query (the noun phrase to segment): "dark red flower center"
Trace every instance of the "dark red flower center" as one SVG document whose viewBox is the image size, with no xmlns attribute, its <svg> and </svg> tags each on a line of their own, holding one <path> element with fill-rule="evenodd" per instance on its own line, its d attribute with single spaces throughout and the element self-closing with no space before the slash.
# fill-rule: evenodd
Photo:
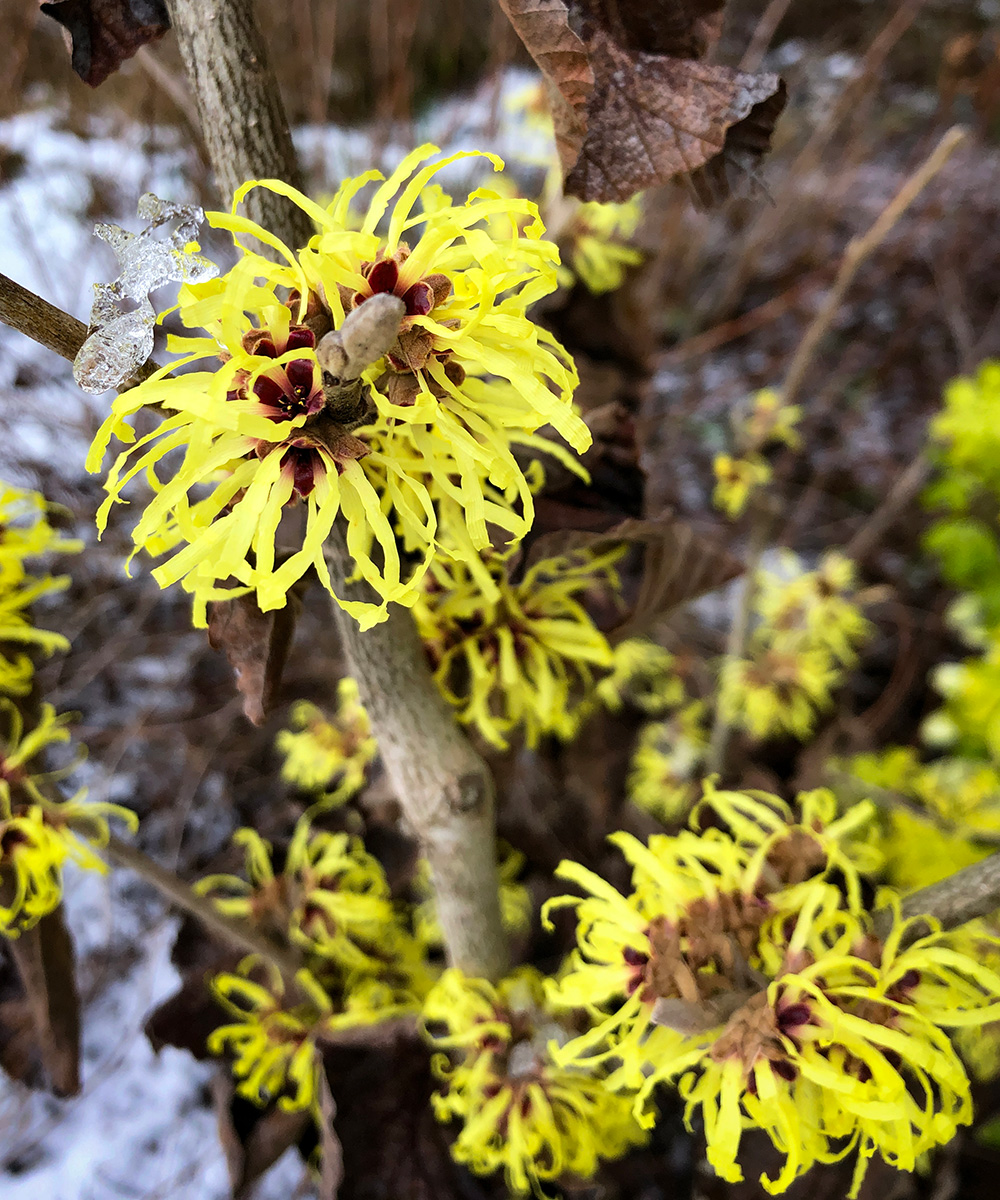
<svg viewBox="0 0 1000 1200">
<path fill-rule="evenodd" d="M 392 258 L 385 258 L 371 265 L 364 274 L 373 294 L 380 293 L 387 293 L 399 296 L 404 302 L 406 316 L 426 316 L 434 306 L 434 296 L 432 288 L 425 281 L 421 280 L 401 290 L 398 263 Z M 359 304 L 370 298 L 359 293 L 355 298 L 355 305 Z"/>
</svg>

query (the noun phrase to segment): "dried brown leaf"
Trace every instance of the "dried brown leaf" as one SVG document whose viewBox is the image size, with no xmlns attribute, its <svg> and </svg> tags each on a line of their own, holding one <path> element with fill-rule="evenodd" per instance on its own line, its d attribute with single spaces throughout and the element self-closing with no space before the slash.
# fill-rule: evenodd
<svg viewBox="0 0 1000 1200">
<path fill-rule="evenodd" d="M 577 159 L 586 131 L 586 106 L 594 84 L 594 77 L 583 42 L 569 25 L 569 11 L 563 0 L 499 0 L 500 5 L 548 82 L 560 160 L 566 169 Z"/>
<path fill-rule="evenodd" d="M 236 1100 L 232 1078 L 228 1071 L 221 1070 L 214 1079 L 212 1088 L 219 1138 L 227 1163 L 233 1200 L 242 1200 L 252 1194 L 254 1186 L 290 1146 L 297 1145 L 310 1124 L 310 1116 L 306 1111 L 287 1112 L 275 1106 L 261 1110 L 249 1103 Z"/>
<path fill-rule="evenodd" d="M 146 43 L 162 36 L 170 26 L 168 14 L 163 0 L 55 0 L 40 4 L 40 11 L 51 17 L 67 30 L 72 44 L 72 68 L 78 76 L 92 87 L 98 86 Z"/>
<path fill-rule="evenodd" d="M 641 189 L 695 172 L 722 156 L 712 177 L 694 181 L 695 196 L 705 204 L 730 194 L 734 170 L 749 176 L 768 146 L 771 131 L 784 103 L 784 90 L 777 75 L 754 75 L 701 61 L 721 35 L 724 0 L 649 0 L 641 4 L 617 0 L 527 0 L 499 1 L 549 83 L 557 141 L 567 193 L 589 201 L 625 201 Z M 727 138 L 727 132 L 749 119 L 753 129 Z"/>
<path fill-rule="evenodd" d="M 753 75 L 723 66 L 624 49 L 603 30 L 596 30 L 587 44 L 596 82 L 587 109 L 587 134 L 578 159 L 566 176 L 565 191 L 584 200 L 625 201 L 640 190 L 695 171 L 724 152 L 729 128 L 751 117 L 754 128 L 771 134 L 766 118 L 784 105 L 773 100 L 782 90 L 780 77 L 772 74 Z"/>
<path fill-rule="evenodd" d="M 210 605 L 208 634 L 212 648 L 225 653 L 236 674 L 236 686 L 244 698 L 244 714 L 254 725 L 261 725 L 275 702 L 301 606 L 301 601 L 296 591 L 289 591 L 286 607 L 266 613 L 262 612 L 252 594 Z"/>
<path fill-rule="evenodd" d="M 52 1091 L 61 1097 L 79 1093 L 80 1024 L 79 999 L 75 976 L 75 959 L 72 941 L 64 920 L 61 907 L 57 909 L 9 943 L 9 950 L 24 989 L 24 1007 L 19 1014 L 12 1011 L 5 1014 L 8 1018 L 15 1017 L 14 1032 L 21 1040 L 16 1054 L 4 1061 L 5 1068 L 19 1061 L 30 1070 L 34 1056 L 26 1055 L 26 1038 L 28 1034 L 25 1019 L 29 1015 L 36 1054 Z"/>
</svg>

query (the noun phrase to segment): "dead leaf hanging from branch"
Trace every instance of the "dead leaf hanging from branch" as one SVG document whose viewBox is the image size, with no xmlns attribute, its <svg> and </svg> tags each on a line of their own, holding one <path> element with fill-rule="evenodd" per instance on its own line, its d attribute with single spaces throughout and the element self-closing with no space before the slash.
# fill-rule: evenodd
<svg viewBox="0 0 1000 1200">
<path fill-rule="evenodd" d="M 263 613 L 252 594 L 230 600 L 216 602 L 210 605 L 208 635 L 212 649 L 224 652 L 235 673 L 237 687 L 244 698 L 244 714 L 254 725 L 260 725 L 275 703 L 301 607 L 301 588 L 290 590 L 285 608 Z"/>
<path fill-rule="evenodd" d="M 552 108 L 567 194 L 586 200 L 623 202 L 640 190 L 682 175 L 688 178 L 699 201 L 708 205 L 731 194 L 734 171 L 751 176 L 768 148 L 774 124 L 785 103 L 785 88 L 778 75 L 754 74 L 700 61 L 718 38 L 724 0 L 652 0 L 640 5 L 604 0 L 498 0 L 560 100 Z"/>
<path fill-rule="evenodd" d="M 164 0 L 54 0 L 40 5 L 40 10 L 55 20 L 67 30 L 72 44 L 72 68 L 81 79 L 92 87 L 98 86 L 146 43 L 163 35 L 170 25 Z"/>
</svg>

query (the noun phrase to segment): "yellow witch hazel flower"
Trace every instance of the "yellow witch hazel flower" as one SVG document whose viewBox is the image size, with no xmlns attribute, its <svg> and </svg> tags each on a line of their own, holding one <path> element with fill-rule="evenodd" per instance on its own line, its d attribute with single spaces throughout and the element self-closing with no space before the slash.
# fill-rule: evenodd
<svg viewBox="0 0 1000 1200">
<path fill-rule="evenodd" d="M 283 606 L 288 588 L 311 567 L 332 593 L 322 547 L 339 515 L 358 574 L 375 588 L 381 602 L 337 600 L 366 627 L 385 618 L 389 601 L 412 605 L 420 578 L 434 554 L 437 520 L 430 485 L 457 495 L 467 525 L 467 543 L 453 552 L 473 556 L 489 544 L 484 486 L 531 501 L 526 481 L 510 450 L 510 438 L 550 425 L 579 453 L 591 438 L 570 400 L 578 376 L 557 340 L 526 317 L 526 308 L 555 287 L 558 251 L 544 235 L 535 205 L 481 188 L 457 205 L 431 181 L 463 153 L 434 161 L 437 148 L 422 145 L 376 188 L 361 218 L 352 208 L 365 186 L 383 178 L 375 171 L 345 181 L 325 208 L 278 180 L 250 181 L 235 192 L 233 214 L 209 214 L 210 224 L 231 232 L 243 257 L 226 276 L 180 289 L 180 319 L 207 335 L 171 339 L 180 359 L 117 399 L 92 448 L 88 466 L 96 471 L 111 437 L 135 441 L 126 419 L 145 405 L 159 405 L 172 416 L 120 455 L 109 475 L 100 526 L 130 480 L 144 474 L 155 494 L 132 534 L 136 548 L 171 555 L 152 573 L 161 586 L 179 582 L 196 597 L 196 621 L 204 623 L 206 601 L 251 590 L 264 611 Z M 396 340 L 353 389 L 320 363 L 333 363 L 324 338 L 379 293 L 398 297 L 404 312 Z M 317 231 L 305 248 L 291 249 L 235 210 L 254 187 L 290 198 L 315 222 Z M 284 509 L 299 501 L 305 508 L 305 532 L 288 557 L 280 559 L 274 543 Z M 518 539 L 530 523 L 507 507 L 504 529 Z M 281 260 L 274 264 L 243 245 L 249 236 L 274 249 Z M 209 368 L 168 377 L 168 368 L 214 359 Z M 183 451 L 182 462 L 161 479 L 162 460 L 171 450 Z M 402 561 L 396 537 L 416 552 L 416 561 Z M 501 160 L 482 155 L 498 171 Z"/>
<path fill-rule="evenodd" d="M 860 610 L 871 594 L 857 591 L 854 562 L 836 551 L 827 551 L 814 571 L 805 570 L 800 559 L 792 551 L 782 550 L 779 557 L 779 572 L 759 571 L 754 606 L 757 615 L 767 630 L 770 644 L 778 649 L 806 647 L 826 651 L 837 664 L 844 666 L 852 665 L 857 659 L 857 647 L 871 635 L 872 626 Z"/>
<path fill-rule="evenodd" d="M 306 791 L 324 793 L 320 802 L 323 807 L 345 803 L 365 785 L 367 769 L 378 752 L 366 711 L 360 702 L 357 682 L 346 677 L 338 683 L 338 707 L 334 716 L 328 719 L 316 705 L 303 701 L 297 702 L 291 709 L 291 729 L 279 731 L 276 741 L 277 749 L 286 756 L 281 775 L 286 781 Z"/>
<path fill-rule="evenodd" d="M 40 597 L 65 587 L 69 577 L 35 576 L 29 573 L 25 560 L 45 554 L 76 552 L 82 548 L 82 542 L 62 537 L 50 524 L 47 517 L 49 506 L 40 493 L 19 488 L 0 481 L 0 648 L 0 693 L 22 697 L 30 692 L 35 666 L 26 649 L 33 648 L 47 654 L 70 646 L 62 634 L 36 628 L 27 609 Z"/>
<path fill-rule="evenodd" d="M 788 734 L 804 742 L 812 733 L 818 714 L 832 704 L 832 692 L 842 677 L 826 652 L 817 649 L 779 650 L 753 640 L 748 657 L 724 661 L 720 671 L 718 689 L 719 711 L 729 724 L 745 729 L 758 740 Z"/>
<path fill-rule="evenodd" d="M 59 906 L 62 896 L 62 870 L 68 859 L 85 868 L 103 872 L 107 869 L 90 847 L 106 845 L 109 838 L 108 816 L 119 817 L 133 833 L 139 822 L 134 813 L 119 806 L 105 803 L 85 803 L 86 792 L 82 790 L 66 801 L 54 801 L 38 786 L 65 773 L 34 771 L 32 761 L 48 747 L 69 741 L 68 716 L 58 716 L 51 705 L 43 703 L 36 727 L 26 731 L 22 714 L 10 700 L 1 701 L 8 718 L 8 730 L 0 745 L 0 934 L 13 938 Z"/>
<path fill-rule="evenodd" d="M 712 502 L 732 520 L 742 515 L 752 495 L 771 480 L 772 474 L 771 466 L 759 454 L 741 458 L 726 454 L 720 454 L 715 457 L 713 465 L 716 482 Z"/>
<path fill-rule="evenodd" d="M 913 1170 L 918 1156 L 950 1139 L 972 1116 L 968 1079 L 943 1027 L 977 1027 L 1000 1016 L 1000 976 L 961 952 L 932 924 L 901 920 L 894 892 L 878 901 L 896 907 L 892 930 L 881 942 L 861 906 L 859 872 L 877 862 L 855 839 L 871 808 L 837 818 L 829 792 L 805 793 L 797 822 L 777 797 L 709 790 L 703 802 L 728 828 L 651 838 L 647 848 L 623 834 L 613 838 L 633 865 L 633 891 L 627 897 L 579 865 L 564 862 L 558 872 L 589 894 L 552 902 L 578 909 L 578 948 L 550 992 L 553 1004 L 588 1007 L 595 1028 L 553 1051 L 558 1063 L 608 1063 L 614 1067 L 609 1084 L 637 1090 L 636 1111 L 646 1125 L 654 1123 L 653 1091 L 664 1082 L 677 1083 L 688 1123 L 701 1112 L 710 1164 L 729 1183 L 743 1179 L 738 1160 L 742 1131 L 753 1127 L 766 1131 L 785 1161 L 775 1178 L 761 1177 L 765 1191 L 779 1194 L 813 1165 L 858 1153 L 851 1197 L 856 1196 L 870 1159 L 876 1153 L 901 1170 Z M 844 891 L 826 878 L 833 871 L 845 880 Z"/>
<path fill-rule="evenodd" d="M 642 730 L 632 759 L 628 781 L 628 794 L 634 804 L 665 824 L 671 824 L 685 819 L 701 790 L 700 779 L 710 740 L 705 723 L 705 704 L 695 700 L 663 720 L 648 723 Z"/>
<path fill-rule="evenodd" d="M 856 591 L 853 562 L 836 552 L 826 553 L 815 571 L 805 571 L 797 556 L 788 551 L 780 558 L 780 572 L 759 571 L 754 599 L 754 614 L 759 623 L 751 636 L 745 658 L 726 660 L 719 674 L 719 707 L 726 720 L 760 739 L 785 734 L 805 741 L 812 732 L 818 713 L 832 704 L 832 692 L 844 679 L 844 668 L 857 661 L 857 647 L 870 634 L 872 628 L 860 608 L 875 595 L 874 591 Z"/>
<path fill-rule="evenodd" d="M 199 894 L 211 896 L 219 912 L 248 920 L 273 935 L 287 937 L 302 949 L 350 968 L 368 968 L 403 936 L 395 917 L 384 872 L 376 859 L 366 852 L 360 840 L 343 833 L 314 832 L 307 817 L 299 820 L 286 852 L 283 870 L 276 875 L 272 862 L 272 846 L 248 827 L 237 831 L 233 841 L 244 848 L 246 879 L 222 873 L 205 877 L 195 885 Z"/>
<path fill-rule="evenodd" d="M 310 1110 L 319 1118 L 318 1088 L 322 1057 L 316 1041 L 333 1010 L 330 998 L 308 970 L 300 970 L 294 978 L 298 1000 L 292 999 L 279 970 L 257 956 L 250 956 L 241 963 L 236 972 L 219 973 L 211 982 L 211 991 L 222 1006 L 235 1020 L 212 1031 L 206 1042 L 210 1054 L 231 1054 L 238 1094 L 261 1106 L 273 1100 L 285 1111 Z"/>
<path fill-rule="evenodd" d="M 76 553 L 82 549 L 82 541 L 65 537 L 49 523 L 48 516 L 51 507 L 40 493 L 0 481 L 0 581 L 0 590 L 21 584 L 28 576 L 25 560 L 50 553 Z M 51 580 L 50 587 L 62 586 L 62 580 Z"/>
<path fill-rule="evenodd" d="M 322 1044 L 325 1037 L 415 1011 L 414 1000 L 404 1003 L 389 983 L 369 975 L 352 973 L 323 980 L 305 967 L 296 973 L 292 984 L 287 984 L 276 965 L 256 954 L 241 961 L 235 972 L 220 973 L 211 980 L 211 991 L 233 1020 L 213 1030 L 206 1042 L 210 1054 L 229 1054 L 238 1094 L 260 1106 L 273 1102 L 286 1111 L 309 1110 L 319 1122 L 318 1086 L 322 1064 Z"/>
<path fill-rule="evenodd" d="M 675 835 L 653 835 L 645 846 L 629 834 L 617 833 L 610 838 L 633 868 L 633 891 L 627 897 L 581 865 L 563 861 L 556 873 L 591 894 L 585 899 L 566 896 L 550 902 L 548 908 L 575 907 L 579 918 L 578 947 L 552 992 L 566 1006 L 585 1008 L 597 1021 L 597 1027 L 577 1040 L 573 1050 L 605 1057 L 611 1052 L 598 1049 L 610 1034 L 627 1076 L 636 1074 L 642 1044 L 653 1023 L 653 1003 L 667 999 L 689 1006 L 718 1003 L 725 992 L 755 979 L 752 958 L 764 923 L 785 904 L 793 908 L 806 883 L 820 881 L 833 869 L 843 876 L 848 896 L 860 903 L 860 872 L 881 862 L 857 836 L 874 813 L 871 804 L 859 805 L 837 818 L 834 796 L 822 789 L 799 796 L 799 817 L 778 797 L 766 793 L 718 791 L 709 780 L 686 829 Z M 712 814 L 712 827 L 698 832 L 708 812 Z"/>
<path fill-rule="evenodd" d="M 477 563 L 438 561 L 432 565 L 419 603 L 414 606 L 414 615 L 439 686 L 463 724 L 472 725 L 496 748 L 508 748 L 508 735 L 520 728 L 531 747 L 546 733 L 570 740 L 590 708 L 591 695 L 598 676 L 614 665 L 612 649 L 583 606 L 581 598 L 590 588 L 618 591 L 619 583 L 614 565 L 624 555 L 624 546 L 598 553 L 588 550 L 540 561 L 528 568 L 520 582 L 512 583 L 507 573 L 507 555 L 495 555 Z"/>
<path fill-rule="evenodd" d="M 604 1071 L 556 1064 L 551 1048 L 566 1041 L 568 1028 L 546 1010 L 543 976 L 531 967 L 521 967 L 495 986 L 484 980 L 468 978 L 453 968 L 445 972 L 425 1000 L 423 1015 L 425 1033 L 431 1044 L 449 1053 L 436 1054 L 431 1067 L 444 1086 L 431 1097 L 436 1117 L 443 1122 L 458 1120 L 462 1125 L 451 1148 L 453 1157 L 481 1176 L 502 1170 L 508 1187 L 513 1193 L 542 1195 L 541 1184 L 567 1174 L 588 1180 L 604 1159 L 615 1159 L 647 1138 L 632 1113 L 633 1096 L 614 1093 L 606 1087 Z"/>
<path fill-rule="evenodd" d="M 612 672 L 597 684 L 595 691 L 596 698 L 610 711 L 618 711 L 627 704 L 651 716 L 657 716 L 683 705 L 686 695 L 683 681 L 676 672 L 674 656 L 664 648 L 644 637 L 635 637 L 622 640 L 614 646 Z"/>
<path fill-rule="evenodd" d="M 573 210 L 559 230 L 559 241 L 567 246 L 569 265 L 560 272 L 563 285 L 571 283 L 574 276 L 591 292 L 598 295 L 617 289 L 624 280 L 628 267 L 641 263 L 644 257 L 641 251 L 629 244 L 639 224 L 642 213 L 640 197 L 636 196 L 626 203 L 573 202 Z"/>
<path fill-rule="evenodd" d="M 743 513 L 751 497 L 772 479 L 772 469 L 762 452 L 769 445 L 782 444 L 795 450 L 801 442 L 796 427 L 801 416 L 800 407 L 783 404 L 779 391 L 767 388 L 758 391 L 734 411 L 732 424 L 736 447 L 736 454 L 720 454 L 713 460 L 716 482 L 713 503 L 731 519 L 736 519 Z"/>
</svg>

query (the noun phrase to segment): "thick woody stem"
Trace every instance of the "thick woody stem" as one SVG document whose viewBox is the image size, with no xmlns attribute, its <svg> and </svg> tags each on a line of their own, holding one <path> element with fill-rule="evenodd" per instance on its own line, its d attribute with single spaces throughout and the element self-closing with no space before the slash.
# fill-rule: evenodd
<svg viewBox="0 0 1000 1200">
<path fill-rule="evenodd" d="M 501 919 L 496 869 L 492 778 L 488 768 L 460 730 L 429 673 L 423 647 L 409 611 L 391 605 L 387 622 L 365 632 L 335 606 L 341 637 L 377 738 L 385 767 L 409 825 L 418 838 L 431 869 L 439 916 L 451 964 L 474 976 L 497 979 L 507 967 L 507 947 Z M 328 552 L 332 577 L 341 585 L 352 564 L 340 531 L 335 529 Z M 360 585 L 349 585 L 337 594 L 372 599 Z"/>
<path fill-rule="evenodd" d="M 503 972 L 508 958 L 499 907 L 493 815 L 493 784 L 488 768 L 457 727 L 431 676 L 411 616 L 406 610 L 393 609 L 388 621 L 361 635 L 354 620 L 338 609 L 336 614 L 341 635 L 389 775 L 407 819 L 429 860 L 450 962 L 470 975 L 494 978 Z M 299 172 L 281 101 L 247 0 L 168 0 L 168 7 L 200 113 L 209 154 L 221 185 L 228 194 L 247 179 L 273 176 L 298 185 Z M 253 217 L 292 248 L 304 246 L 314 231 L 298 208 L 275 207 L 262 194 Z M 353 565 L 340 534 L 331 543 L 331 576 L 337 595 L 346 595 Z"/>
<path fill-rule="evenodd" d="M 302 181 L 286 115 L 250 0 L 167 0 L 167 6 L 198 110 L 203 136 L 220 192 L 228 205 L 236 189 L 249 179 L 276 178 L 301 189 Z M 284 198 L 258 187 L 244 201 L 248 216 L 294 248 L 304 246 L 314 231 L 307 214 Z"/>
</svg>

